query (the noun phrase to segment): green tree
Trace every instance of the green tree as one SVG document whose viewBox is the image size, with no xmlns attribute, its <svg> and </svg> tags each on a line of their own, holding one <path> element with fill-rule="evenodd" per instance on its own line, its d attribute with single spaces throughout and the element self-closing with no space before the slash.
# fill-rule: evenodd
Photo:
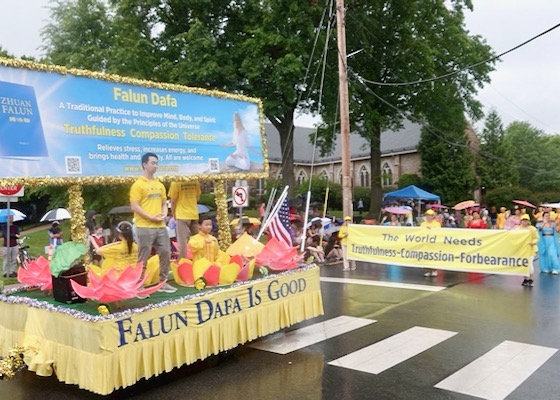
<svg viewBox="0 0 560 400">
<path fill-rule="evenodd" d="M 504 186 L 516 186 L 519 182 L 519 173 L 515 165 L 515 160 L 510 148 L 504 144 L 505 134 L 501 119 L 495 110 L 491 110 L 486 118 L 484 128 L 482 132 L 479 136 L 480 144 L 480 149 L 478 153 L 476 162 L 477 166 L 477 172 L 481 179 L 481 184 L 488 190 L 492 190 Z"/>
<path fill-rule="evenodd" d="M 447 105 L 441 107 L 447 107 L 447 113 L 443 113 L 439 116 L 434 116 L 430 124 L 425 126 L 422 131 L 419 149 L 422 158 L 421 169 L 424 184 L 426 188 L 440 195 L 444 203 L 453 203 L 472 198 L 473 191 L 477 186 L 477 180 L 474 173 L 474 160 L 473 151 L 465 130 L 466 123 L 463 113 L 463 105 L 459 99 L 448 98 Z"/>
<path fill-rule="evenodd" d="M 43 49 L 46 53 L 45 63 L 47 62 L 72 68 L 87 69 L 95 71 L 107 71 L 107 66 L 109 55 L 109 50 L 112 45 L 112 26 L 108 10 L 104 1 L 100 0 L 56 0 L 50 9 L 50 21 L 42 31 L 43 43 Z"/>
<path fill-rule="evenodd" d="M 45 30 L 46 48 L 49 61 L 63 65 L 119 73 L 144 78 L 245 94 L 263 99 L 264 114 L 278 130 L 283 151 L 282 176 L 285 183 L 294 191 L 293 160 L 293 123 L 295 111 L 304 106 L 317 90 L 305 84 L 306 69 L 311 59 L 314 40 L 322 9 L 314 2 L 289 2 L 278 0 L 247 0 L 243 2 L 233 2 L 229 0 L 202 1 L 125 0 L 104 2 L 100 0 L 58 0 L 51 13 L 52 21 Z"/>
<path fill-rule="evenodd" d="M 454 160 L 445 159 L 452 151 L 433 133 L 437 130 L 446 131 L 440 120 L 453 119 L 463 124 L 454 126 L 452 131 L 459 136 L 460 145 L 465 144 L 464 131 L 466 126 L 464 114 L 478 119 L 481 115 L 481 105 L 474 97 L 478 87 L 489 80 L 489 76 L 493 63 L 486 63 L 467 69 L 462 68 L 492 57 L 493 52 L 481 37 L 469 35 L 464 23 L 464 11 L 471 8 L 471 1 L 428 2 L 375 1 L 365 2 L 357 1 L 347 1 L 347 47 L 349 53 L 357 52 L 348 59 L 350 87 L 350 119 L 353 129 L 370 142 L 371 168 L 371 210 L 379 209 L 382 197 L 380 135 L 383 130 L 399 128 L 405 118 L 430 126 L 433 137 L 433 144 L 441 147 L 433 161 L 441 159 L 461 168 L 452 181 L 430 178 L 430 184 L 438 184 L 437 188 L 443 192 L 455 190 L 451 186 L 457 181 L 460 190 L 472 189 L 473 175 L 461 176 L 470 155 L 459 147 L 453 146 L 453 151 L 458 150 L 462 155 Z M 333 77 L 325 93 L 333 97 L 322 103 L 322 114 L 326 123 L 331 126 L 336 123 L 336 82 Z M 323 138 L 322 144 L 328 151 L 333 140 L 330 127 L 321 131 Z M 409 82 L 436 77 L 446 75 L 446 79 L 435 79 L 428 82 L 408 85 L 394 85 L 399 82 Z M 339 55 L 333 50 L 330 66 Z M 431 170 L 442 170 L 441 166 L 433 165 Z M 423 167 L 422 171 L 428 171 L 428 167 Z M 439 136 L 450 134 L 441 132 Z"/>
<path fill-rule="evenodd" d="M 535 192 L 554 191 L 560 191 L 560 182 L 558 179 L 560 172 L 560 159 L 558 156 L 560 149 L 560 139 L 556 136 L 548 136 L 542 131 L 530 125 L 529 123 L 516 121 L 510 124 L 505 131 L 504 143 L 507 148 L 514 156 L 515 161 L 514 168 L 518 170 L 520 184 L 524 187 Z"/>
</svg>

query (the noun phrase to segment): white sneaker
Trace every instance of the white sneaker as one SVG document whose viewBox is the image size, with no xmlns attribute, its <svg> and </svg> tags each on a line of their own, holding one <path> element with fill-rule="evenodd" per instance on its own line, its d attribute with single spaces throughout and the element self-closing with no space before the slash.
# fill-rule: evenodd
<svg viewBox="0 0 560 400">
<path fill-rule="evenodd" d="M 351 269 L 349 268 L 343 268 L 343 271 L 348 271 Z"/>
<path fill-rule="evenodd" d="M 171 293 L 175 293 L 177 290 L 178 289 L 166 283 L 159 289 L 158 288 L 158 292 Z"/>
</svg>

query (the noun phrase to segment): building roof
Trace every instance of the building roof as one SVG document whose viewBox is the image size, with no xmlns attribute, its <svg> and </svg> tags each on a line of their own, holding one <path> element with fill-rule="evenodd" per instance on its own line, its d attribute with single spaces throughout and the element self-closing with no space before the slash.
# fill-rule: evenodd
<svg viewBox="0 0 560 400">
<path fill-rule="evenodd" d="M 404 121 L 403 128 L 397 131 L 386 131 L 381 133 L 381 151 L 382 155 L 405 153 L 416 151 L 420 140 L 421 126 L 408 121 Z M 294 162 L 301 164 L 311 164 L 313 160 L 313 151 L 312 136 L 315 132 L 314 128 L 295 127 L 294 136 Z M 281 162 L 281 154 L 280 137 L 278 132 L 272 124 L 266 123 L 265 128 L 269 160 L 271 162 Z M 369 143 L 358 134 L 351 133 L 350 138 L 350 153 L 351 159 L 366 158 L 370 158 Z M 329 154 L 323 157 L 319 153 L 318 148 L 315 155 L 315 164 L 338 162 L 341 158 L 341 142 L 340 135 L 337 134 L 334 144 L 334 150 Z"/>
</svg>

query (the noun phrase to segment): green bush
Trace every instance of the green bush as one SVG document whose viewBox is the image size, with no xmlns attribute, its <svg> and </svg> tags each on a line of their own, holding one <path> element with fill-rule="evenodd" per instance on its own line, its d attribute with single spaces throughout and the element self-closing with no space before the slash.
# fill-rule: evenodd
<svg viewBox="0 0 560 400">
<path fill-rule="evenodd" d="M 513 205 L 512 200 L 525 200 L 538 205 L 541 201 L 540 194 L 533 192 L 528 189 L 517 186 L 510 186 L 508 187 L 503 187 L 491 190 L 486 193 L 483 200 L 485 206 L 489 207 L 494 206 L 499 207 L 503 206 L 511 209 Z"/>
<path fill-rule="evenodd" d="M 421 178 L 416 174 L 404 174 L 400 176 L 398 184 L 398 188 L 400 189 L 411 185 L 420 186 L 422 182 Z"/>
</svg>

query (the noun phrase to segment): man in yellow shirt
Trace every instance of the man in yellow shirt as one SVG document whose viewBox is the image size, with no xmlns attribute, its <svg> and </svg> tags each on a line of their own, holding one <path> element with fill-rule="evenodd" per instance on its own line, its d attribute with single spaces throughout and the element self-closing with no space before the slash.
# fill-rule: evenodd
<svg viewBox="0 0 560 400">
<path fill-rule="evenodd" d="M 348 229 L 348 225 L 352 219 L 349 215 L 344 218 L 344 222 L 338 233 L 338 237 L 340 241 L 342 247 L 343 261 L 343 271 L 356 270 L 356 265 L 354 260 L 348 260 L 347 254 L 348 252 L 347 245 Z"/>
<path fill-rule="evenodd" d="M 425 219 L 421 224 L 420 226 L 424 228 L 431 229 L 437 229 L 441 228 L 441 224 L 436 219 L 436 214 L 432 209 L 428 209 L 425 213 Z M 425 273 L 424 276 L 429 277 L 434 277 L 438 274 L 437 270 L 433 269 L 428 269 L 428 272 Z"/>
<path fill-rule="evenodd" d="M 159 278 L 160 282 L 167 280 L 170 264 L 170 240 L 165 224 L 167 213 L 165 186 L 154 177 L 158 164 L 158 156 L 154 153 L 146 153 L 142 156 L 141 163 L 144 173 L 133 184 L 130 191 L 130 201 L 135 220 L 138 245 L 138 262 L 142 262 L 145 272 L 148 259 L 151 255 L 152 247 L 156 249 L 160 262 L 160 273 Z M 177 289 L 166 283 L 157 291 L 168 293 L 174 293 Z"/>
<path fill-rule="evenodd" d="M 176 229 L 179 251 L 179 258 L 185 258 L 187 251 L 187 243 L 191 235 L 197 234 L 199 230 L 198 220 L 199 216 L 197 205 L 201 192 L 199 182 L 172 182 L 167 196 L 171 199 L 171 210 L 176 222 Z"/>
</svg>

